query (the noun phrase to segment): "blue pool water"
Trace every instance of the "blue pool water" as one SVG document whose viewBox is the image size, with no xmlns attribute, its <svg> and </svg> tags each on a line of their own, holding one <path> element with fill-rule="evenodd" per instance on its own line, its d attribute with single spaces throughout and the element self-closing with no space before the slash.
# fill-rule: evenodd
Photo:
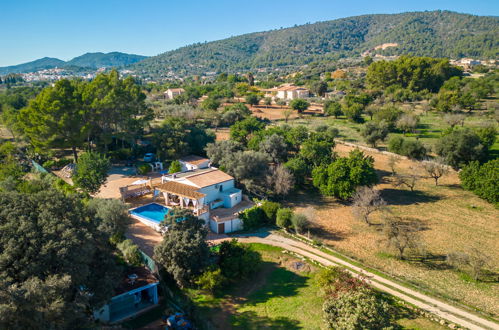
<svg viewBox="0 0 499 330">
<path fill-rule="evenodd" d="M 146 205 L 142 206 L 130 211 L 131 214 L 141 217 L 154 222 L 160 223 L 168 213 L 170 209 L 166 207 L 156 203 L 151 203 Z"/>
</svg>

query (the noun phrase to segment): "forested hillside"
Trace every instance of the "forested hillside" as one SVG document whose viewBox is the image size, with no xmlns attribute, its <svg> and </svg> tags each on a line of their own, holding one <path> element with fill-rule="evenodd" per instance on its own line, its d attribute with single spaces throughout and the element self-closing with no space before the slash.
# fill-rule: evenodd
<svg viewBox="0 0 499 330">
<path fill-rule="evenodd" d="M 417 12 L 387 15 L 366 15 L 310 24 L 289 28 L 248 34 L 211 42 L 190 45 L 149 58 L 132 66 L 142 75 L 156 77 L 164 76 L 166 72 L 171 71 L 181 75 L 190 74 L 200 74 L 213 71 L 238 71 L 259 68 L 303 65 L 311 62 L 338 58 L 344 56 L 355 56 L 384 43 L 396 43 L 398 46 L 376 51 L 388 55 L 410 54 L 421 56 L 460 58 L 469 56 L 483 58 L 496 58 L 499 53 L 499 18 L 495 17 L 476 16 L 445 11 Z"/>
<path fill-rule="evenodd" d="M 98 52 L 94 53 L 88 53 L 74 58 L 66 63 L 66 65 L 72 65 L 82 67 L 96 68 L 105 67 L 115 67 L 132 64 L 137 62 L 146 58 L 146 56 L 137 55 L 118 52 L 113 52 L 107 53 Z"/>
</svg>

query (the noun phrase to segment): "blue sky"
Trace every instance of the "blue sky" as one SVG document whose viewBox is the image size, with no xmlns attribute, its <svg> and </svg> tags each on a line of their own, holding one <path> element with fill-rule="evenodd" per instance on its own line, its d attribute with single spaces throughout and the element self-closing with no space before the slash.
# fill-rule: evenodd
<svg viewBox="0 0 499 330">
<path fill-rule="evenodd" d="M 260 31 L 357 15 L 376 13 L 390 13 L 442 9 L 479 15 L 499 15 L 499 1 L 495 0 L 412 1 L 398 0 L 394 1 L 352 0 L 348 1 L 328 0 L 252 0 L 248 1 L 232 0 L 164 0 L 160 1 L 134 0 L 0 0 L 0 20 L 2 27 L 0 38 L 0 66 L 13 65 L 37 59 L 46 56 L 67 60 L 87 52 L 102 52 L 119 51 L 151 56 L 192 43 L 215 40 L 250 32 Z"/>
</svg>

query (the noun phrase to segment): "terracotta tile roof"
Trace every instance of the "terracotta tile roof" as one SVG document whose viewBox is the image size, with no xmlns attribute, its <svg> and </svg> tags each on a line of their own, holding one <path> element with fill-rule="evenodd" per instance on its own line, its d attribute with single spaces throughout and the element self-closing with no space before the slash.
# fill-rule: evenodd
<svg viewBox="0 0 499 330">
<path fill-rule="evenodd" d="M 180 161 L 194 165 L 198 165 L 207 161 L 209 161 L 209 159 L 195 155 L 189 155 L 180 159 Z"/>
<path fill-rule="evenodd" d="M 159 190 L 163 192 L 169 192 L 180 196 L 189 198 L 194 199 L 199 199 L 206 196 L 205 194 L 197 191 L 199 188 L 173 181 L 168 181 L 158 185 L 154 187 L 154 188 Z"/>
<path fill-rule="evenodd" d="M 167 89 L 164 93 L 168 93 L 168 91 L 172 92 L 173 93 L 182 93 L 186 91 L 182 88 L 169 88 L 171 89 Z"/>
<path fill-rule="evenodd" d="M 217 169 L 213 169 L 212 171 L 208 171 L 195 174 L 184 178 L 189 181 L 199 188 L 201 188 L 217 184 L 235 179 L 233 177 Z"/>
<path fill-rule="evenodd" d="M 264 90 L 269 92 L 276 91 L 285 91 L 302 90 L 307 90 L 306 88 L 298 86 L 291 85 L 285 85 L 277 87 L 276 87 L 269 89 Z"/>
</svg>

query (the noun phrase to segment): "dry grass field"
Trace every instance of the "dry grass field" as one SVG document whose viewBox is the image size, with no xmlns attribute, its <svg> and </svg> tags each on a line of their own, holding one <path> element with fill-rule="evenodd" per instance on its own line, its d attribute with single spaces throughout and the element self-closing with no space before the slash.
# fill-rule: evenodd
<svg viewBox="0 0 499 330">
<path fill-rule="evenodd" d="M 395 215 L 413 218 L 421 221 L 425 228 L 421 233 L 422 240 L 431 259 L 423 261 L 401 261 L 394 257 L 394 252 L 387 248 L 381 229 L 383 215 L 380 211 L 372 216 L 377 225 L 369 226 L 354 218 L 349 205 L 332 198 L 324 198 L 315 193 L 300 192 L 290 197 L 288 203 L 298 210 L 307 207 L 315 207 L 315 229 L 311 232 L 326 244 L 345 254 L 362 261 L 365 265 L 377 268 L 414 284 L 426 291 L 472 306 L 496 316 L 499 316 L 499 284 L 496 277 L 495 281 L 476 283 L 467 276 L 448 267 L 444 261 L 447 253 L 464 249 L 468 247 L 476 247 L 488 256 L 493 270 L 499 271 L 499 211 L 492 205 L 480 199 L 471 193 L 460 188 L 457 173 L 453 171 L 439 181 L 439 186 L 435 186 L 433 179 L 423 179 L 418 182 L 414 192 L 404 188 L 395 188 L 390 181 L 392 180 L 387 155 L 363 151 L 375 158 L 375 166 L 381 178 L 381 183 L 375 187 L 380 190 L 390 209 Z M 409 172 L 409 167 L 417 167 L 419 163 L 408 160 L 401 160 L 396 167 L 399 173 Z M 339 143 L 335 149 L 341 157 L 347 155 L 353 148 Z"/>
</svg>

